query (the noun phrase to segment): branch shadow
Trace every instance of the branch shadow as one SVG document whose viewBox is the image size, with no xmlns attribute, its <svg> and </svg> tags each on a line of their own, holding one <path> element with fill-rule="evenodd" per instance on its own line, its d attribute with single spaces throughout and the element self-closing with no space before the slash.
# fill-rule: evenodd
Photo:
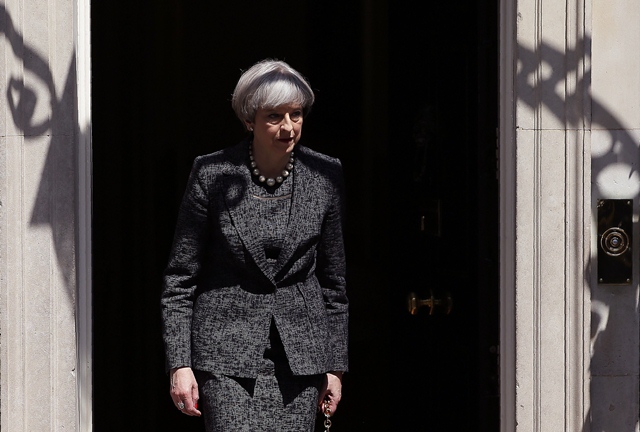
<svg viewBox="0 0 640 432">
<path fill-rule="evenodd" d="M 564 53 L 543 42 L 534 49 L 518 46 L 519 69 L 516 78 L 518 85 L 518 100 L 534 110 L 538 110 L 544 107 L 569 128 L 583 129 L 591 121 L 591 130 L 601 129 L 609 137 L 608 150 L 591 154 L 592 202 L 594 197 L 607 197 L 607 192 L 597 180 L 606 169 L 614 165 L 628 169 L 628 180 L 636 173 L 638 145 L 626 126 L 596 97 L 590 94 L 591 112 L 598 112 L 597 119 L 589 119 L 580 110 L 572 108 L 585 106 L 582 100 L 591 83 L 591 70 L 583 70 L 575 86 L 575 92 L 564 97 L 553 90 L 562 85 L 569 76 L 574 76 L 582 63 L 578 61 L 585 54 L 590 61 L 591 39 L 587 37 L 578 43 L 572 51 Z M 622 330 L 608 325 L 613 306 L 611 293 L 607 290 L 589 289 L 592 303 L 591 320 L 591 353 L 590 366 L 606 364 L 611 354 L 611 343 L 620 340 L 619 334 Z M 594 411 L 591 406 L 584 420 L 583 430 L 589 430 Z M 585 280 L 594 280 L 591 276 L 590 263 L 584 270 Z M 545 71 L 552 71 L 542 77 L 541 70 L 544 62 Z M 638 199 L 638 192 L 633 195 L 624 198 Z M 635 307 L 636 317 L 639 311 L 637 301 Z"/>
<path fill-rule="evenodd" d="M 4 5 L 0 4 L 0 34 L 6 38 L 14 56 L 22 62 L 25 73 L 35 77 L 40 85 L 36 86 L 27 83 L 23 76 L 11 76 L 5 94 L 13 123 L 23 136 L 25 143 L 50 138 L 47 154 L 29 222 L 30 226 L 45 226 L 51 230 L 51 239 L 57 263 L 64 281 L 68 301 L 73 303 L 75 298 L 75 235 L 76 175 L 75 170 L 77 150 L 76 139 L 82 132 L 74 117 L 75 110 L 76 78 L 75 52 L 71 53 L 65 86 L 59 97 L 57 93 L 52 72 L 46 60 L 39 55 L 36 50 L 24 42 L 24 38 L 15 28 L 10 15 Z M 38 121 L 36 112 L 39 104 L 43 104 L 49 101 L 48 114 L 44 119 Z M 75 191 L 71 199 L 68 191 Z M 44 88 L 47 94 L 40 92 Z"/>
</svg>

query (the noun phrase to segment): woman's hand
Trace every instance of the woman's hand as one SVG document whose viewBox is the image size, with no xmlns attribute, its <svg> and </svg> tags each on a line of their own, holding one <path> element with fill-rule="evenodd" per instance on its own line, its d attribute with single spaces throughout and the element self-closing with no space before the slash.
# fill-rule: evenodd
<svg viewBox="0 0 640 432">
<path fill-rule="evenodd" d="M 170 370 L 170 379 L 171 387 L 170 391 L 171 397 L 176 407 L 181 410 L 184 414 L 192 416 L 200 416 L 201 412 L 197 409 L 198 407 L 197 403 L 199 398 L 198 385 L 192 370 L 190 367 L 175 368 Z"/>
<path fill-rule="evenodd" d="M 334 414 L 341 399 L 342 379 L 343 372 L 328 372 L 325 376 L 323 385 L 319 394 L 318 407 L 321 413 L 324 413 L 323 404 L 326 398 L 329 402 L 330 415 Z"/>
</svg>

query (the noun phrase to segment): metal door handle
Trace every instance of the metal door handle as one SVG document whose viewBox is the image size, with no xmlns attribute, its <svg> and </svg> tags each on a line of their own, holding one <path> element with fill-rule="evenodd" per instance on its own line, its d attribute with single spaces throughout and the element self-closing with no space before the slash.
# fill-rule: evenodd
<svg viewBox="0 0 640 432">
<path fill-rule="evenodd" d="M 437 307 L 444 308 L 447 315 L 450 314 L 453 306 L 453 301 L 451 296 L 447 294 L 446 298 L 440 299 L 435 298 L 433 291 L 430 291 L 430 297 L 426 299 L 420 299 L 414 292 L 410 292 L 407 298 L 407 305 L 410 314 L 415 315 L 418 313 L 418 309 L 425 306 L 429 307 L 429 315 L 433 315 L 434 311 Z"/>
</svg>

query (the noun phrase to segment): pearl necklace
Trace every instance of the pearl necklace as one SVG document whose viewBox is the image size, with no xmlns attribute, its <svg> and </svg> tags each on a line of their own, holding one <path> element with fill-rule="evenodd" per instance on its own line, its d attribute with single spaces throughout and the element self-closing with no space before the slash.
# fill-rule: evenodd
<svg viewBox="0 0 640 432">
<path fill-rule="evenodd" d="M 293 169 L 294 157 L 294 151 L 291 152 L 289 161 L 286 166 L 282 171 L 280 175 L 275 178 L 268 178 L 261 174 L 254 159 L 252 152 L 252 148 L 250 145 L 249 152 L 250 165 L 252 170 L 252 174 L 255 175 L 260 183 L 265 183 L 271 187 L 278 183 L 282 183 L 291 173 Z"/>
</svg>

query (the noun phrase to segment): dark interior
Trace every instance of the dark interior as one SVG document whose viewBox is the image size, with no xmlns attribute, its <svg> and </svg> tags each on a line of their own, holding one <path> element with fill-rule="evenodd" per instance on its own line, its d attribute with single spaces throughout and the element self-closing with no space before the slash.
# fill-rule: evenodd
<svg viewBox="0 0 640 432">
<path fill-rule="evenodd" d="M 93 87 L 93 318 L 93 403 L 95 431 L 202 431 L 202 420 L 183 416 L 171 403 L 164 367 L 159 301 L 162 273 L 168 254 L 179 204 L 194 157 L 235 144 L 245 135 L 230 106 L 230 96 L 241 71 L 264 57 L 284 59 L 309 79 L 318 99 L 305 123 L 302 144 L 342 159 L 347 185 L 346 238 L 349 294 L 351 302 L 351 370 L 344 378 L 343 401 L 333 420 L 332 432 L 378 430 L 419 431 L 499 431 L 498 354 L 499 350 L 498 219 L 498 187 L 496 175 L 498 0 L 470 0 L 463 2 L 303 1 L 283 4 L 245 1 L 193 3 L 169 0 L 160 2 L 131 2 L 124 7 L 101 1 L 92 3 Z M 408 313 L 406 297 L 410 291 L 422 298 L 452 299 L 453 307 L 422 307 L 415 316 Z"/>
</svg>

